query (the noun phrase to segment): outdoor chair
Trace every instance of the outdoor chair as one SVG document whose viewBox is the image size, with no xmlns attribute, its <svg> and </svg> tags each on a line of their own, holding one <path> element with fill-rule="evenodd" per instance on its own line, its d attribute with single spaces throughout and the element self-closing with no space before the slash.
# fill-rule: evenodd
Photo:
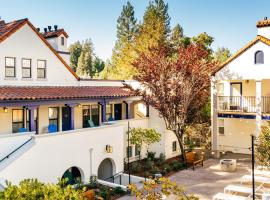
<svg viewBox="0 0 270 200">
<path fill-rule="evenodd" d="M 217 194 L 213 196 L 213 200 L 246 200 L 250 198 L 247 197 L 240 196 L 229 194 L 221 193 L 217 193 Z"/>
<path fill-rule="evenodd" d="M 19 133 L 23 133 L 27 132 L 27 129 L 25 128 L 19 128 Z"/>
<path fill-rule="evenodd" d="M 255 183 L 264 184 L 262 185 L 266 184 L 270 184 L 270 178 L 266 177 L 260 176 L 255 175 Z M 252 176 L 250 175 L 245 175 L 243 176 L 242 176 L 241 180 L 241 184 L 246 183 L 251 183 L 252 181 Z"/>
<path fill-rule="evenodd" d="M 109 117 L 108 120 L 109 121 L 113 121 L 116 120 L 112 117 Z"/>
<path fill-rule="evenodd" d="M 94 127 L 95 127 L 95 126 L 92 120 L 88 120 L 88 123 L 91 128 Z"/>
<path fill-rule="evenodd" d="M 255 170 L 255 175 L 258 176 L 266 177 L 270 178 L 270 171 L 262 170 Z"/>
<path fill-rule="evenodd" d="M 193 171 L 197 165 L 199 165 L 203 166 L 204 157 L 202 154 L 199 158 L 195 155 L 197 154 L 193 152 L 190 152 L 186 153 L 186 156 L 187 164 L 192 166 L 193 167 Z"/>
<path fill-rule="evenodd" d="M 250 187 L 235 185 L 229 185 L 224 188 L 224 193 L 227 194 L 239 194 L 248 195 L 252 194 L 252 188 Z"/>
<path fill-rule="evenodd" d="M 48 131 L 49 133 L 53 133 L 57 132 L 57 126 L 54 124 L 50 124 L 48 127 Z"/>
</svg>

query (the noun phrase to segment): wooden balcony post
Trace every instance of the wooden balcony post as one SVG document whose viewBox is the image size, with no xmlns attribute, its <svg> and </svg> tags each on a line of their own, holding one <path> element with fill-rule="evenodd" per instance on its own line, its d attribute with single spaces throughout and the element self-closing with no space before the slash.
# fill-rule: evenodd
<svg viewBox="0 0 270 200">
<path fill-rule="evenodd" d="M 261 127 L 262 113 L 262 105 L 261 101 L 262 103 L 261 90 L 261 80 L 256 80 L 256 136 L 258 136 L 259 135 L 261 131 Z"/>
<path fill-rule="evenodd" d="M 128 101 L 124 102 L 126 103 L 126 119 L 131 119 L 132 118 L 131 109 L 131 103 L 134 101 Z"/>
</svg>

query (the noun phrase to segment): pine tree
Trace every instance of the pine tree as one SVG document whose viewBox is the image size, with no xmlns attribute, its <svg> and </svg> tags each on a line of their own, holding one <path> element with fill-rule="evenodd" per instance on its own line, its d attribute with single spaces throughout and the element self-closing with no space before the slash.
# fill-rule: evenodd
<svg viewBox="0 0 270 200">
<path fill-rule="evenodd" d="M 144 14 L 143 21 L 139 28 L 139 34 L 136 40 L 136 50 L 140 53 L 149 51 L 149 48 L 156 47 L 161 45 L 163 46 L 167 46 L 169 45 L 169 41 L 168 41 L 170 33 L 170 18 L 168 12 L 168 4 L 165 4 L 164 0 L 153 0 L 155 1 L 150 1 L 150 2 Z"/>
<path fill-rule="evenodd" d="M 78 41 L 74 43 L 69 46 L 70 58 L 70 65 L 74 72 L 76 72 L 76 71 L 78 64 L 78 60 L 81 54 L 82 50 L 82 46 L 80 42 Z"/>
<path fill-rule="evenodd" d="M 78 65 L 76 73 L 81 77 L 92 77 L 94 76 L 93 65 L 93 59 L 94 53 L 93 45 L 90 39 L 88 39 L 84 41 L 82 45 L 82 51 L 80 56 L 78 60 Z"/>
<path fill-rule="evenodd" d="M 117 21 L 117 39 L 112 55 L 111 63 L 103 74 L 103 78 L 118 79 L 130 79 L 134 74 L 134 70 L 132 66 L 132 61 L 133 63 L 135 53 L 134 52 L 134 40 L 138 30 L 137 24 L 137 20 L 135 18 L 134 13 L 134 9 L 130 2 L 127 2 L 127 4 L 123 6 L 122 12 Z"/>
<path fill-rule="evenodd" d="M 183 42 L 184 33 L 183 35 L 183 29 L 180 25 L 180 24 L 177 23 L 175 27 L 172 30 L 170 39 L 171 45 L 174 50 L 177 50 L 179 48 L 180 44 L 184 43 Z"/>
<path fill-rule="evenodd" d="M 222 48 L 218 48 L 215 52 L 214 55 L 214 59 L 221 63 L 225 62 L 231 55 L 231 53 L 229 49 L 224 47 L 220 47 Z"/>
</svg>

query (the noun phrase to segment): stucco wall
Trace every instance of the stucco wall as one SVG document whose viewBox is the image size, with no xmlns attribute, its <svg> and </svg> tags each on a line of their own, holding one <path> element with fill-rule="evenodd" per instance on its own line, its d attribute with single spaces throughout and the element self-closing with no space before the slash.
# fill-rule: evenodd
<svg viewBox="0 0 270 200">
<path fill-rule="evenodd" d="M 67 132 L 60 134 L 51 135 L 47 134 L 45 135 L 35 136 L 34 142 L 30 144 L 29 148 L 22 152 L 18 152 L 17 155 L 14 155 L 0 165 L 0 176 L 16 184 L 21 180 L 27 178 L 37 178 L 41 181 L 46 182 L 50 182 L 57 183 L 57 178 L 61 178 L 64 172 L 70 167 L 75 166 L 79 168 L 83 173 L 83 177 L 84 181 L 88 181 L 91 174 L 91 167 L 92 169 L 92 175 L 97 175 L 98 168 L 103 159 L 110 158 L 113 160 L 114 170 L 114 174 L 123 170 L 123 150 L 119 147 L 124 145 L 123 134 L 123 126 L 115 125 L 110 125 L 110 126 L 86 129 Z M 109 145 L 113 147 L 113 152 L 108 154 L 105 150 L 105 145 Z M 93 148 L 92 155 L 92 162 L 90 162 L 90 149 Z"/>
<path fill-rule="evenodd" d="M 56 56 L 36 34 L 27 24 L 21 28 L 1 43 L 0 48 L 0 85 L 43 85 L 41 86 L 50 85 L 56 86 L 73 85 L 80 85 L 76 79 L 67 69 L 62 63 Z M 16 78 L 5 78 L 5 57 L 16 57 Z M 22 79 L 21 60 L 23 58 L 28 58 L 32 59 L 32 79 Z M 37 79 L 37 59 L 46 60 L 46 72 L 47 76 L 46 79 Z"/>
</svg>

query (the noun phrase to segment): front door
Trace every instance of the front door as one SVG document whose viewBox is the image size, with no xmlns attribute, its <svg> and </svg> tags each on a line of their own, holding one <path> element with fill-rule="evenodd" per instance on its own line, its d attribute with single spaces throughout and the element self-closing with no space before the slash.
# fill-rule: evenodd
<svg viewBox="0 0 270 200">
<path fill-rule="evenodd" d="M 122 120 L 122 104 L 114 104 L 114 116 L 115 120 Z"/>
<path fill-rule="evenodd" d="M 62 107 L 62 131 L 66 131 L 71 130 L 71 108 L 69 107 Z"/>
</svg>

